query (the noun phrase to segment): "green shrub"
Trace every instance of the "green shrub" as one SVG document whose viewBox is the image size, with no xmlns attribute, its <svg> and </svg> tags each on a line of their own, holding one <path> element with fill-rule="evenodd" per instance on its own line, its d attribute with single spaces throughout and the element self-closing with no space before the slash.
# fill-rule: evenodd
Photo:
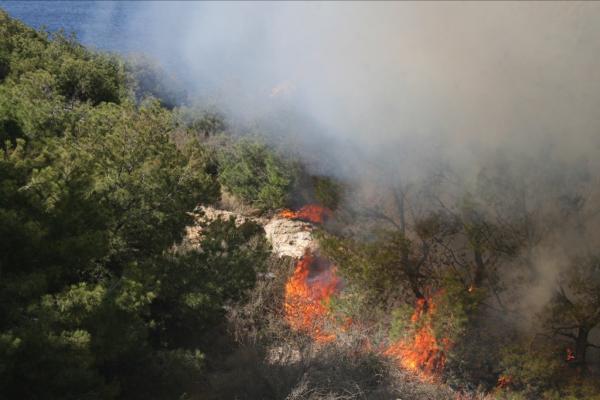
<svg viewBox="0 0 600 400">
<path fill-rule="evenodd" d="M 64 61 L 57 78 L 58 87 L 62 95 L 70 99 L 74 99 L 82 101 L 90 101 L 94 105 L 104 102 L 108 102 L 119 103 L 121 95 L 121 84 L 124 78 L 120 67 L 116 60 L 103 56 L 98 56 L 91 60 L 73 59 L 68 59 Z"/>
<path fill-rule="evenodd" d="M 501 365 L 503 368 L 503 375 L 511 377 L 513 387 L 521 391 L 528 396 L 541 396 L 544 392 L 548 393 L 552 390 L 558 390 L 560 386 L 560 372 L 564 363 L 552 349 L 546 347 L 534 350 L 524 345 L 515 345 L 504 350 Z"/>
<path fill-rule="evenodd" d="M 197 136 L 205 138 L 223 133 L 227 128 L 224 116 L 216 112 L 205 111 L 197 113 L 190 117 L 188 117 L 187 124 L 188 129 Z"/>
<path fill-rule="evenodd" d="M 316 200 L 322 205 L 332 210 L 337 209 L 341 201 L 343 193 L 343 188 L 341 184 L 333 178 L 325 176 L 313 176 L 312 179 Z"/>
<path fill-rule="evenodd" d="M 411 246 L 411 242 L 399 232 L 387 230 L 376 231 L 369 239 L 349 237 L 340 237 L 322 232 L 318 236 L 321 250 L 339 267 L 339 272 L 347 281 L 351 285 L 362 292 L 367 298 L 367 302 L 376 304 L 404 295 L 408 285 L 404 270 L 399 267 L 401 251 Z"/>
<path fill-rule="evenodd" d="M 10 64 L 9 55 L 7 51 L 1 48 L 0 49 L 0 82 L 2 82 L 8 74 L 10 70 Z"/>
<path fill-rule="evenodd" d="M 391 316 L 389 335 L 390 339 L 393 341 L 400 339 L 405 339 L 410 336 L 414 335 L 414 325 L 411 321 L 411 317 L 414 312 L 414 307 L 407 304 L 403 304 L 393 309 Z"/>
<path fill-rule="evenodd" d="M 137 103 L 129 97 L 120 59 L 90 52 L 68 37 L 37 32 L 9 18 L 0 10 L 0 65 L 8 60 L 8 73 L 0 83 L 0 256 L 0 397 L 50 399 L 167 399 L 187 397 L 202 379 L 203 356 L 211 330 L 223 323 L 226 304 L 241 300 L 253 284 L 269 253 L 262 229 L 250 223 L 237 227 L 234 221 L 217 221 L 203 228 L 202 251 L 178 247 L 194 217 L 189 213 L 199 204 L 215 203 L 221 191 L 214 175 L 209 173 L 211 160 L 207 149 L 191 138 L 178 147 L 171 138 L 177 119 L 155 99 Z"/>
<path fill-rule="evenodd" d="M 260 141 L 252 139 L 242 139 L 231 148 L 224 150 L 220 156 L 220 163 L 219 180 L 227 190 L 244 201 L 263 210 L 272 210 L 286 206 L 289 199 L 289 193 L 293 186 L 296 177 L 294 165 L 277 154 L 269 147 Z"/>
<path fill-rule="evenodd" d="M 179 105 L 186 100 L 187 95 L 180 82 L 169 76 L 165 72 L 157 63 L 148 58 L 141 56 L 132 56 L 127 59 L 125 65 L 125 70 L 127 74 L 129 88 L 130 88 L 137 103 L 141 102 L 146 98 L 153 97 L 159 100 L 162 106 L 171 109 Z"/>
</svg>

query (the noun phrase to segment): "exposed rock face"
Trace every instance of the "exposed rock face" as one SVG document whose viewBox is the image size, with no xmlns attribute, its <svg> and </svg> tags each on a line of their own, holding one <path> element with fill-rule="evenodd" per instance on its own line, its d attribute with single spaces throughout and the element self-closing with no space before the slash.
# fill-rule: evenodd
<svg viewBox="0 0 600 400">
<path fill-rule="evenodd" d="M 266 218 L 248 216 L 230 211 L 222 210 L 211 207 L 200 207 L 200 212 L 195 215 L 197 221 L 201 222 L 202 220 L 209 221 L 219 218 L 228 219 L 233 217 L 237 225 L 239 225 L 246 221 L 253 221 L 263 226 L 267 238 L 270 242 L 273 248 L 273 253 L 279 257 L 288 256 L 295 258 L 301 258 L 307 249 L 311 250 L 315 250 L 318 245 L 311 235 L 315 227 L 309 223 L 280 217 L 276 216 L 270 219 Z M 186 228 L 187 232 L 185 242 L 193 244 L 198 244 L 202 227 L 198 224 Z"/>
<path fill-rule="evenodd" d="M 309 223 L 276 217 L 263 226 L 267 237 L 273 247 L 273 253 L 279 256 L 290 256 L 296 258 L 302 257 L 307 249 L 314 250 L 317 248 L 317 242 L 312 238 L 313 225 Z"/>
<path fill-rule="evenodd" d="M 238 226 L 247 221 L 253 221 L 259 224 L 263 225 L 267 223 L 269 219 L 263 218 L 252 217 L 245 214 L 209 207 L 202 206 L 198 208 L 201 213 L 197 214 L 197 218 L 201 220 L 203 219 L 209 221 L 215 220 L 216 218 L 228 219 L 232 217 L 236 220 L 235 221 Z"/>
</svg>

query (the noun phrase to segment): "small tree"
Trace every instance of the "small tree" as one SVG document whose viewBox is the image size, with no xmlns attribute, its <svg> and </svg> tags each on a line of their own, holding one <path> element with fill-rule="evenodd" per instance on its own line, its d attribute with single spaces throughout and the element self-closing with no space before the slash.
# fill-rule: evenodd
<svg viewBox="0 0 600 400">
<path fill-rule="evenodd" d="M 587 350 L 591 347 L 600 348 L 599 346 L 590 342 L 589 337 L 591 332 L 600 325 L 600 256 L 589 256 L 575 260 L 569 268 L 561 274 L 556 292 L 547 310 L 547 325 L 554 335 L 573 342 L 566 359 L 573 365 L 585 366 L 587 362 Z"/>
<path fill-rule="evenodd" d="M 220 158 L 220 169 L 219 178 L 221 183 L 233 194 L 245 201 L 264 210 L 281 208 L 287 204 L 289 193 L 295 181 L 295 169 L 294 164 L 283 159 L 270 148 L 260 141 L 249 139 L 243 139 L 236 143 L 233 147 L 222 152 Z"/>
</svg>

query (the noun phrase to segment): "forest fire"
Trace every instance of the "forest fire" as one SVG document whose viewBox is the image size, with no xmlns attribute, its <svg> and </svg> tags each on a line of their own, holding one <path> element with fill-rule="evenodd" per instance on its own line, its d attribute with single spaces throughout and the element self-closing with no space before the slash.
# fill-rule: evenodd
<svg viewBox="0 0 600 400">
<path fill-rule="evenodd" d="M 336 275 L 336 268 L 324 258 L 315 256 L 307 248 L 305 254 L 297 263 L 294 272 L 287 282 L 285 288 L 285 316 L 288 323 L 293 329 L 307 333 L 317 342 L 329 342 L 335 339 L 335 334 L 325 330 L 325 324 L 328 314 L 327 306 L 331 297 L 337 290 L 341 280 Z M 323 223 L 333 212 L 327 208 L 314 204 L 308 204 L 297 211 L 285 210 L 278 215 L 285 218 L 302 220 L 318 224 Z"/>
<path fill-rule="evenodd" d="M 325 259 L 314 255 L 307 249 L 305 254 L 297 263 L 293 274 L 285 285 L 285 317 L 289 325 L 295 330 L 307 333 L 317 342 L 326 343 L 336 340 L 336 334 L 325 327 L 329 311 L 327 307 L 331 298 L 338 290 L 341 280 L 336 274 L 336 268 Z M 446 361 L 445 352 L 450 344 L 449 340 L 436 338 L 430 321 L 436 310 L 434 297 L 427 299 L 419 299 L 410 320 L 416 333 L 409 339 L 400 339 L 388 347 L 383 354 L 398 361 L 399 365 L 406 369 L 417 372 L 427 378 L 431 378 L 439 374 L 443 369 Z M 284 210 L 279 215 L 284 218 L 297 219 L 319 224 L 331 216 L 332 211 L 319 205 L 309 204 L 296 211 Z M 347 323 L 341 329 L 346 331 L 351 323 Z"/>
<path fill-rule="evenodd" d="M 284 218 L 294 219 L 320 224 L 326 221 L 332 214 L 332 210 L 325 207 L 314 204 L 308 204 L 296 211 L 291 210 L 287 209 L 280 212 L 279 215 Z"/>
<path fill-rule="evenodd" d="M 431 317 L 435 312 L 435 304 L 432 297 L 428 300 L 420 299 L 417 302 L 416 308 L 411 318 L 411 322 L 416 330 L 414 337 L 408 339 L 401 339 L 392 344 L 384 353 L 386 355 L 397 360 L 400 365 L 406 369 L 423 374 L 428 378 L 432 378 L 438 374 L 443 370 L 446 360 L 445 351 L 450 347 L 450 340 L 442 338 L 441 341 L 437 339 L 431 325 Z"/>
<path fill-rule="evenodd" d="M 337 290 L 340 280 L 336 275 L 334 267 L 322 258 L 316 257 L 307 251 L 304 257 L 297 263 L 293 274 L 286 284 L 285 289 L 285 314 L 287 322 L 293 329 L 307 333 L 317 342 L 326 343 L 335 339 L 335 333 L 326 331 L 324 326 L 328 315 L 327 305 L 331 297 Z"/>
</svg>

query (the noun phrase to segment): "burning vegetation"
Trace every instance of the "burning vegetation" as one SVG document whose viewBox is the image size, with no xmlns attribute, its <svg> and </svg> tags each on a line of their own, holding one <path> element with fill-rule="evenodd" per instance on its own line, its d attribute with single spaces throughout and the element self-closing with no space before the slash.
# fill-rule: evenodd
<svg viewBox="0 0 600 400">
<path fill-rule="evenodd" d="M 285 314 L 286 320 L 292 329 L 306 333 L 319 343 L 333 342 L 336 338 L 335 329 L 347 330 L 351 327 L 351 322 L 327 330 L 326 326 L 332 326 L 333 320 L 330 315 L 329 305 L 332 297 L 338 293 L 341 286 L 341 279 L 336 275 L 337 268 L 324 257 L 314 255 L 308 248 L 304 256 L 297 262 L 293 274 L 285 284 Z M 426 379 L 434 379 L 442 373 L 446 360 L 446 352 L 451 344 L 448 338 L 437 338 L 431 322 L 436 310 L 435 295 L 427 299 L 421 298 L 417 300 L 414 312 L 410 318 L 412 337 L 399 339 L 381 353 L 396 361 L 400 367 L 411 371 Z M 303 220 L 318 224 L 331 217 L 331 210 L 311 203 L 297 211 L 285 210 L 280 213 L 281 217 Z M 349 317 L 345 321 L 352 321 Z"/>
<path fill-rule="evenodd" d="M 332 211 L 328 208 L 314 204 L 310 204 L 304 206 L 298 210 L 294 211 L 287 209 L 281 211 L 279 215 L 284 218 L 299 220 L 309 222 L 316 224 L 321 224 L 327 221 L 332 215 Z"/>
<path fill-rule="evenodd" d="M 339 288 L 340 280 L 336 273 L 336 269 L 325 259 L 314 255 L 308 252 L 297 263 L 293 274 L 285 285 L 285 312 L 286 320 L 293 329 L 307 333 L 316 341 L 322 343 L 333 341 L 336 337 L 335 333 L 329 331 L 325 328 L 328 317 L 328 306 L 332 296 Z"/>
<path fill-rule="evenodd" d="M 265 138 L 239 137 L 244 127 L 220 114 L 181 105 L 172 108 L 145 88 L 146 66 L 131 67 L 117 56 L 88 51 L 69 36 L 33 31 L 0 11 L 0 218 L 0 398 L 215 399 L 485 399 L 600 399 L 600 184 L 598 120 L 591 93 L 599 92 L 596 76 L 586 75 L 585 63 L 597 75 L 599 57 L 569 44 L 596 43 L 580 17 L 599 26 L 592 12 L 559 12 L 578 22 L 576 34 L 563 37 L 553 17 L 534 27 L 556 51 L 543 51 L 527 39 L 528 48 L 513 53 L 512 24 L 491 26 L 485 9 L 485 31 L 506 34 L 500 62 L 476 73 L 472 57 L 450 57 L 470 64 L 432 71 L 420 55 L 415 69 L 385 68 L 402 72 L 400 92 L 408 97 L 420 91 L 406 77 L 429 86 L 417 110 L 446 109 L 442 114 L 411 114 L 408 101 L 382 101 L 394 80 L 385 78 L 382 85 L 365 85 L 379 69 L 343 61 L 368 73 L 365 80 L 349 80 L 351 92 L 322 98 L 336 107 L 318 107 L 325 118 L 314 118 L 315 140 L 293 141 L 289 152 L 269 144 L 272 133 L 289 121 L 290 134 L 305 126 L 286 117 L 265 126 Z M 319 122 L 339 119 L 339 133 L 356 131 L 358 142 L 323 136 Z M 459 44 L 467 52 L 488 47 L 472 29 L 462 29 L 470 36 Z M 464 109 L 443 103 L 461 91 L 476 94 Z M 192 227 L 192 210 L 200 204 L 221 206 L 228 211 L 203 209 L 203 223 Z M 403 392 L 408 381 L 421 387 L 446 386 L 442 394 Z M 273 98 L 293 98 L 294 83 L 288 81 L 272 90 Z M 436 81 L 435 88 L 451 88 L 451 97 L 430 91 L 431 77 L 440 77 L 452 70 L 451 81 Z M 344 99 L 361 99 L 357 113 L 335 111 Z M 536 65 L 510 64 L 512 59 L 528 63 L 540 53 L 551 57 Z M 512 82 L 534 82 L 535 93 L 508 86 Z M 498 143 L 493 136 L 520 123 L 527 122 Z M 552 103 L 539 102 L 542 85 L 561 90 L 544 97 Z M 511 71 L 499 85 L 477 81 Z M 470 107 L 478 103 L 494 113 L 490 119 Z M 533 109 L 511 101 L 515 92 L 522 101 L 537 104 Z M 384 378 L 394 381 L 393 391 L 382 393 Z M 378 87 L 377 101 L 369 102 L 369 87 Z M 570 85 L 568 75 L 581 77 L 582 86 Z M 551 110 L 554 117 L 540 122 L 541 110 Z M 283 209 L 307 200 L 317 202 L 295 209 Z M 346 30 L 326 29 L 354 41 Z M 557 129 L 544 141 L 536 133 Z M 375 112 L 379 121 L 359 120 Z M 464 70 L 465 86 L 454 80 Z M 311 154 L 304 161 L 290 154 Z M 390 13 L 393 26 L 404 26 Z M 186 227 L 189 241 L 180 243 Z M 253 218 L 238 218 L 246 210 Z M 437 36 L 417 35 L 427 41 Z"/>
<path fill-rule="evenodd" d="M 530 340 L 530 349 L 523 349 L 510 343 L 509 338 L 521 335 L 507 319 L 507 315 L 525 315 L 518 302 L 508 296 L 511 291 L 499 283 L 510 281 L 499 273 L 499 266 L 517 262 L 522 255 L 517 250 L 522 227 L 518 221 L 509 226 L 510 218 L 492 213 L 482 205 L 474 202 L 452 208 L 446 207 L 434 212 L 426 209 L 419 216 L 409 207 L 420 198 L 404 186 L 393 189 L 394 206 L 387 209 L 364 207 L 361 211 L 336 215 L 339 224 L 318 231 L 318 247 L 312 247 L 300 258 L 285 285 L 284 307 L 287 326 L 312 338 L 315 343 L 342 346 L 356 339 L 359 344 L 352 351 L 389 360 L 401 370 L 408 371 L 426 383 L 443 382 L 449 377 L 466 385 L 476 382 L 490 392 L 518 391 L 536 396 L 548 389 L 551 375 L 564 393 L 578 392 L 571 386 L 572 378 L 558 379 L 566 371 L 575 376 L 590 374 L 588 354 L 596 347 L 589 341 L 591 328 L 597 324 L 594 292 L 597 284 L 598 259 L 580 258 L 566 276 L 559 275 L 560 282 L 545 309 L 535 315 L 550 331 Z M 323 224 L 334 215 L 330 209 L 313 203 L 298 209 L 281 211 L 278 216 L 313 224 Z M 574 342 L 564 357 L 552 358 L 555 350 L 541 350 L 535 341 L 541 336 L 547 341 L 568 339 Z M 491 170 L 489 178 L 497 181 L 499 171 Z M 342 220 L 349 214 L 354 215 L 352 221 Z M 343 232 L 344 226 L 353 228 Z M 530 382 L 539 382 L 536 388 Z"/>
<path fill-rule="evenodd" d="M 336 273 L 336 267 L 323 257 L 316 256 L 307 248 L 304 255 L 296 264 L 293 274 L 286 283 L 284 304 L 286 321 L 294 329 L 308 334 L 317 342 L 325 343 L 335 340 L 335 334 L 326 330 L 325 325 L 328 318 L 328 306 L 332 295 L 338 291 L 341 282 Z M 331 210 L 314 204 L 303 206 L 299 211 L 285 210 L 279 214 L 283 218 L 303 220 L 317 224 L 322 223 L 331 216 Z"/>
<path fill-rule="evenodd" d="M 417 373 L 422 376 L 428 379 L 434 378 L 439 376 L 443 370 L 446 362 L 446 352 L 449 348 L 451 341 L 447 338 L 438 339 L 432 326 L 431 320 L 435 313 L 436 309 L 436 305 L 433 298 L 427 299 L 418 299 L 415 310 L 411 318 L 412 330 L 416 333 L 407 339 L 403 338 L 398 340 L 385 350 L 384 354 L 396 360 L 404 368 Z"/>
</svg>

